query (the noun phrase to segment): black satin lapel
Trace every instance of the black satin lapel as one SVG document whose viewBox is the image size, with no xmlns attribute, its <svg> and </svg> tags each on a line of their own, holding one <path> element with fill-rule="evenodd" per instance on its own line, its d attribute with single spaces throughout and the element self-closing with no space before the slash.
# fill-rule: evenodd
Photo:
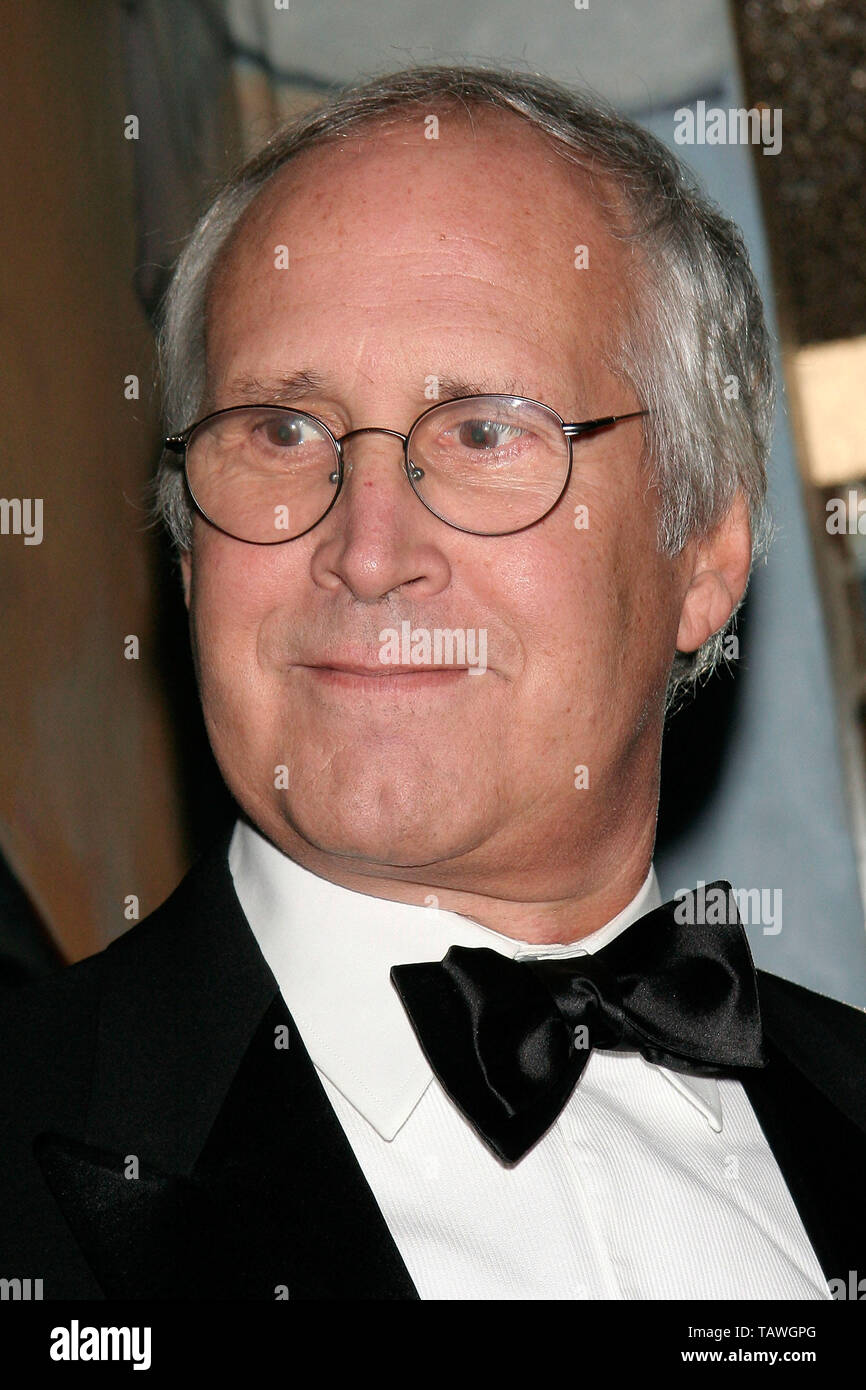
<svg viewBox="0 0 866 1390">
<path fill-rule="evenodd" d="M 418 1294 L 283 1001 L 279 996 L 265 1015 L 192 1175 L 223 1215 L 232 1248 L 243 1248 L 243 1267 L 236 1272 L 247 1298 L 274 1299 L 283 1288 L 291 1299 L 418 1299 Z"/>
<path fill-rule="evenodd" d="M 188 1173 L 199 1156 L 243 1057 L 266 1009 L 279 991 L 237 899 L 227 859 L 228 834 L 190 872 L 166 903 L 149 919 L 116 941 L 100 958 L 102 979 L 96 1052 L 83 1139 L 96 1149 L 125 1153 L 132 1134 L 140 1160 L 158 1172 Z"/>
<path fill-rule="evenodd" d="M 41 1169 L 101 1288 L 109 1298 L 276 1298 L 276 1286 L 286 1286 L 290 1298 L 418 1298 L 407 1271 L 289 1015 L 234 892 L 224 837 L 150 920 L 117 941 L 100 959 L 99 1018 L 86 1114 L 72 1139 L 45 1135 L 38 1141 Z M 275 1027 L 288 1027 L 289 1050 L 274 1048 Z M 126 1178 L 128 1155 L 138 1158 L 140 1178 Z"/>
<path fill-rule="evenodd" d="M 866 1197 L 863 1190 L 866 1171 L 866 1134 L 811 1083 L 771 1040 L 765 1040 L 769 1061 L 766 1069 L 743 1071 L 739 1076 L 797 1207 L 805 1229 L 828 1281 L 842 1278 L 847 1286 L 849 1271 L 866 1269 Z"/>
<path fill-rule="evenodd" d="M 41 1135 L 33 1148 L 45 1179 L 106 1299 L 207 1299 L 244 1296 L 236 1285 L 236 1255 L 225 1235 L 219 1215 L 207 1194 L 187 1178 L 163 1174 L 141 1165 L 135 1177 L 130 1176 L 129 1156 L 113 1155 L 59 1135 Z"/>
<path fill-rule="evenodd" d="M 417 1292 L 281 997 L 267 1011 L 241 1063 L 199 1159 L 190 1175 L 169 1175 L 139 1162 L 137 1177 L 127 1176 L 136 1145 L 131 1140 L 123 1154 L 114 1154 L 56 1135 L 40 1136 L 35 1149 L 44 1176 L 105 1296 L 110 1299 L 417 1299 Z"/>
</svg>

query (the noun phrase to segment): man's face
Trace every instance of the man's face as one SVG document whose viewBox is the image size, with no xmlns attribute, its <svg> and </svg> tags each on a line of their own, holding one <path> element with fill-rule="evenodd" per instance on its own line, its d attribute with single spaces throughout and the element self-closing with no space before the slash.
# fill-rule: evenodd
<svg viewBox="0 0 866 1390">
<path fill-rule="evenodd" d="M 614 856 L 651 849 L 662 703 L 684 590 L 679 567 L 656 551 L 657 501 L 639 468 L 640 419 L 575 442 L 572 479 L 558 507 L 519 534 L 490 538 L 457 532 L 426 510 L 408 485 L 398 439 L 362 434 L 345 446 L 352 468 L 335 508 L 308 534 L 284 544 L 258 547 L 227 537 L 196 517 L 193 548 L 184 565 L 203 708 L 215 754 L 232 793 L 251 819 L 282 849 L 339 877 L 340 871 L 526 898 L 567 893 L 607 871 Z M 200 413 L 249 401 L 290 404 L 321 417 L 336 435 L 374 424 L 405 432 L 429 402 L 430 378 L 465 383 L 465 391 L 514 392 L 549 404 L 568 422 L 637 410 L 636 396 L 604 363 L 604 346 L 614 335 L 628 249 L 612 239 L 590 190 L 522 122 L 483 115 L 442 118 L 438 140 L 426 140 L 423 118 L 301 157 L 284 168 L 254 205 L 214 279 L 209 318 L 207 399 Z M 487 670 L 391 674 L 379 659 L 382 631 L 410 628 L 486 630 Z M 316 381 L 280 398 L 271 383 L 304 373 Z M 277 269 L 278 247 L 288 247 L 288 269 Z M 576 268 L 579 246 L 588 247 L 588 267 Z"/>
</svg>

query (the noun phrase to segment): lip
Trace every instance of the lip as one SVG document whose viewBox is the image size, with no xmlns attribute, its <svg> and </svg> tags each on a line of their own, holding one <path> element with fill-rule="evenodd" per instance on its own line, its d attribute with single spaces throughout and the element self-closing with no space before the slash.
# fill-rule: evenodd
<svg viewBox="0 0 866 1390">
<path fill-rule="evenodd" d="M 315 679 L 329 684 L 351 688 L 384 691 L 408 691 L 412 689 L 446 687 L 467 676 L 469 668 L 450 666 L 407 666 L 378 664 L 374 666 L 357 663 L 342 663 L 335 662 L 326 664 L 312 663 L 302 665 L 301 669 L 310 673 Z"/>
</svg>

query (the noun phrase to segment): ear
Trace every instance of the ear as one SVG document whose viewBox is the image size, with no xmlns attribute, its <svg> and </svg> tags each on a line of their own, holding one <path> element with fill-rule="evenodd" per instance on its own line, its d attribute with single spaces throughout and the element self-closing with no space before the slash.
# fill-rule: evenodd
<svg viewBox="0 0 866 1390">
<path fill-rule="evenodd" d="M 690 577 L 683 601 L 676 643 L 677 650 L 686 653 L 694 652 L 714 633 L 724 627 L 745 593 L 751 565 L 751 530 L 747 503 L 742 492 L 738 490 L 731 507 L 717 527 L 708 535 L 693 542 Z"/>
<path fill-rule="evenodd" d="M 184 550 L 180 556 L 180 565 L 183 585 L 184 599 L 187 609 L 189 609 L 190 603 L 192 576 L 192 554 L 191 550 Z"/>
</svg>

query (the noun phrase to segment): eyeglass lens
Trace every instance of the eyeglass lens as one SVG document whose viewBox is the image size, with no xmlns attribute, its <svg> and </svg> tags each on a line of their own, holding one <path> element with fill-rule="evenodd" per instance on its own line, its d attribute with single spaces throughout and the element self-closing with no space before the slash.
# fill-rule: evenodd
<svg viewBox="0 0 866 1390">
<path fill-rule="evenodd" d="M 557 414 L 540 404 L 508 396 L 483 396 L 441 404 L 425 413 L 413 428 L 407 441 L 408 477 L 418 497 L 437 517 L 461 529 L 486 535 L 507 534 L 541 519 L 559 500 L 568 477 L 569 445 Z M 305 413 L 274 407 L 250 407 L 214 416 L 194 431 L 187 445 L 187 477 L 194 500 L 205 516 L 221 529 L 242 540 L 274 544 L 300 535 L 320 521 L 333 503 L 339 479 L 339 457 L 332 439 L 321 423 Z"/>
</svg>

